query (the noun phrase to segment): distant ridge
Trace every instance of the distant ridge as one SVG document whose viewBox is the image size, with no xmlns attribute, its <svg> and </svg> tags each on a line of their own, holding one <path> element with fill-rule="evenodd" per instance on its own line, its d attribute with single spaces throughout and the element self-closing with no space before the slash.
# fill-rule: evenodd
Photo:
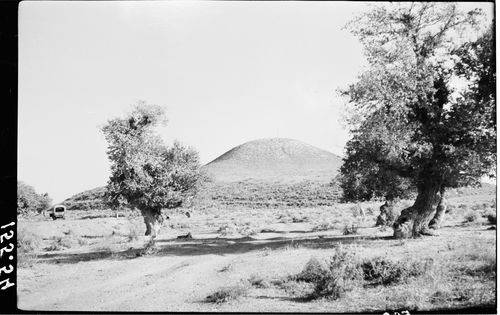
<svg viewBox="0 0 500 315">
<path fill-rule="evenodd" d="M 318 148 L 298 140 L 283 138 L 267 138 L 247 142 L 226 152 L 203 167 L 208 174 L 216 181 L 227 182 L 239 181 L 251 179 L 267 181 L 294 182 L 304 180 L 331 181 L 337 173 L 342 161 L 340 157 L 330 152 Z"/>
</svg>

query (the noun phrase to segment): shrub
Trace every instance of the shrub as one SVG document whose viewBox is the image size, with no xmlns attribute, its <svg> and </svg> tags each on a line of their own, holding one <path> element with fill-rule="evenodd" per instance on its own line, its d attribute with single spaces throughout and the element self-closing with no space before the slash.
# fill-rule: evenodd
<svg viewBox="0 0 500 315">
<path fill-rule="evenodd" d="M 379 256 L 371 260 L 367 260 L 360 264 L 363 272 L 363 279 L 374 285 L 388 285 L 406 281 L 410 278 L 420 276 L 426 273 L 429 269 L 433 262 L 432 259 L 428 259 L 421 261 L 411 259 L 399 261 L 393 261 Z"/>
<path fill-rule="evenodd" d="M 343 231 L 343 235 L 357 235 L 358 233 L 358 229 L 353 223 L 351 227 L 348 226 L 350 225 L 345 225 Z"/>
<path fill-rule="evenodd" d="M 464 222 L 469 223 L 471 223 L 477 221 L 478 217 L 478 216 L 477 212 L 471 211 L 469 213 L 464 216 Z"/>
<path fill-rule="evenodd" d="M 303 217 L 300 218 L 295 216 L 292 219 L 292 223 L 302 223 L 306 221 L 307 220 Z"/>
<path fill-rule="evenodd" d="M 487 215 L 487 219 L 490 224 L 495 224 L 496 226 L 497 221 L 496 217 L 496 213 L 491 213 Z"/>
<path fill-rule="evenodd" d="M 490 277 L 494 279 L 496 278 L 497 264 L 495 259 L 488 259 L 484 264 L 477 266 L 467 266 L 460 268 L 461 273 L 466 274 L 473 277 L 487 278 Z"/>
<path fill-rule="evenodd" d="M 301 272 L 297 275 L 296 274 L 295 280 L 298 281 L 310 282 L 312 283 L 319 282 L 320 280 L 323 276 L 323 274 L 327 272 L 326 269 L 322 263 L 320 262 L 315 258 L 311 258 L 306 264 Z"/>
<path fill-rule="evenodd" d="M 205 298 L 205 301 L 211 303 L 216 303 L 218 304 L 228 302 L 228 301 L 237 299 L 240 297 L 245 295 L 248 291 L 248 285 L 245 283 L 238 283 L 238 284 L 230 286 L 220 288 Z"/>
<path fill-rule="evenodd" d="M 366 215 L 374 215 L 375 211 L 372 207 L 367 207 L 365 211 Z"/>
<path fill-rule="evenodd" d="M 70 236 L 65 236 L 63 237 L 54 237 L 53 241 L 50 246 L 45 249 L 48 251 L 57 251 L 62 250 L 67 248 L 71 248 L 73 244 L 72 239 Z"/>
<path fill-rule="evenodd" d="M 18 230 L 17 239 L 17 255 L 18 261 L 17 263 L 18 267 L 30 267 L 37 263 L 37 255 L 33 252 L 40 248 L 41 244 L 41 238 L 34 233 L 23 228 Z"/>
<path fill-rule="evenodd" d="M 228 224 L 223 224 L 225 225 L 220 226 L 218 230 L 217 229 L 217 233 L 221 235 L 221 236 L 225 236 L 230 235 L 235 233 L 235 227 Z"/>
<path fill-rule="evenodd" d="M 152 238 L 149 239 L 149 240 L 144 246 L 136 255 L 139 256 L 147 256 L 156 254 L 159 252 L 159 248 L 157 247 L 154 239 Z"/>
<path fill-rule="evenodd" d="M 37 235 L 34 233 L 24 228 L 18 230 L 17 240 L 17 244 L 18 252 L 23 253 L 27 253 L 35 251 L 39 249 L 41 245 L 41 238 Z"/>
<path fill-rule="evenodd" d="M 361 270 L 354 260 L 354 253 L 338 246 L 335 253 L 325 265 L 314 258 L 309 261 L 301 272 L 293 280 L 300 281 L 313 284 L 313 291 L 305 297 L 313 299 L 324 297 L 331 299 L 339 299 L 345 292 L 353 289 L 354 285 L 361 277 Z"/>
<path fill-rule="evenodd" d="M 238 231 L 239 234 L 245 236 L 249 236 L 256 235 L 257 233 L 255 230 L 248 226 L 246 226 L 239 228 Z"/>
<path fill-rule="evenodd" d="M 291 279 L 285 279 L 280 281 L 278 280 L 273 281 L 273 285 L 274 285 L 285 291 L 286 294 L 293 296 L 309 299 L 311 299 L 311 293 L 314 287 L 312 283 L 301 281 L 294 281 Z"/>
<path fill-rule="evenodd" d="M 258 288 L 265 288 L 269 287 L 269 283 L 266 280 L 259 276 L 255 274 L 252 274 L 248 280 L 251 285 Z"/>
</svg>

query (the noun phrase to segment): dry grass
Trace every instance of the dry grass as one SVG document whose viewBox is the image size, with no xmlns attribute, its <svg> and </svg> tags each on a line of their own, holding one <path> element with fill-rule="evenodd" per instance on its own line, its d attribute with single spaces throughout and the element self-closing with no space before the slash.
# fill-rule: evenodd
<svg viewBox="0 0 500 315">
<path fill-rule="evenodd" d="M 59 251 L 67 249 L 74 247 L 78 240 L 76 240 L 73 236 L 69 235 L 65 235 L 65 236 L 52 238 L 52 242 L 49 246 L 45 248 L 48 251 Z"/>
<path fill-rule="evenodd" d="M 205 302 L 212 303 L 216 303 L 218 304 L 228 302 L 232 300 L 235 300 L 247 294 L 249 288 L 249 284 L 243 281 L 238 284 L 224 287 L 218 289 L 209 295 L 205 298 Z"/>
<path fill-rule="evenodd" d="M 17 254 L 18 262 L 17 266 L 21 268 L 31 267 L 38 262 L 37 256 L 35 252 L 41 248 L 42 244 L 41 237 L 25 228 L 18 229 L 17 240 Z"/>
</svg>

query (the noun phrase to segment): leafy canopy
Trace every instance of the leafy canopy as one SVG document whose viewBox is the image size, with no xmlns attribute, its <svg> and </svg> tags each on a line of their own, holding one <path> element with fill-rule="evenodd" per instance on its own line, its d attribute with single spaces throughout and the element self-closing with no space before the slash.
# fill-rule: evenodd
<svg viewBox="0 0 500 315">
<path fill-rule="evenodd" d="M 33 187 L 22 182 L 18 180 L 17 185 L 17 213 L 19 214 L 38 213 L 49 208 L 51 206 L 52 200 L 47 193 L 41 194 L 37 194 Z"/>
<path fill-rule="evenodd" d="M 347 120 L 351 128 L 352 139 L 347 143 L 345 163 L 341 170 L 345 199 L 367 199 L 377 196 L 391 197 L 424 185 L 431 180 L 445 188 L 477 183 L 481 176 L 493 170 L 496 162 L 496 112 L 494 100 L 495 86 L 495 72 L 493 43 L 490 29 L 475 38 L 470 34 L 480 34 L 481 11 L 461 12 L 454 3 L 406 3 L 380 6 L 360 16 L 349 24 L 347 28 L 362 42 L 369 66 L 359 76 L 357 81 L 341 93 L 348 99 L 350 114 Z"/>
<path fill-rule="evenodd" d="M 180 206 L 183 200 L 193 194 L 200 177 L 199 166 L 199 158 L 197 152 L 176 142 L 170 147 L 165 146 L 162 140 L 155 132 L 155 127 L 161 124 L 166 124 L 165 112 L 161 107 L 140 102 L 128 116 L 109 120 L 102 130 L 108 143 L 108 156 L 111 162 L 111 175 L 107 184 L 106 198 L 109 205 L 114 208 L 129 206 L 144 209 L 159 211 L 163 208 L 174 208 Z"/>
</svg>

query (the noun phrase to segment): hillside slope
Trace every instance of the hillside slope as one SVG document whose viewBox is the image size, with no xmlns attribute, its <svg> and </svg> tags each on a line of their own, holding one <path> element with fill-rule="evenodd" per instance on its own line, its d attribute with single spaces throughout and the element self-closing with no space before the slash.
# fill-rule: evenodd
<svg viewBox="0 0 500 315">
<path fill-rule="evenodd" d="M 104 187 L 99 187 L 76 194 L 67 199 L 62 202 L 67 208 L 67 210 L 101 210 L 109 208 L 104 204 L 103 198 L 105 193 L 106 188 Z"/>
<path fill-rule="evenodd" d="M 268 138 L 247 142 L 228 151 L 203 167 L 208 174 L 217 182 L 232 182 L 252 179 L 254 180 L 269 181 L 292 182 L 306 180 L 331 181 L 337 173 L 342 161 L 340 157 L 334 154 L 297 140 L 281 138 Z"/>
</svg>

